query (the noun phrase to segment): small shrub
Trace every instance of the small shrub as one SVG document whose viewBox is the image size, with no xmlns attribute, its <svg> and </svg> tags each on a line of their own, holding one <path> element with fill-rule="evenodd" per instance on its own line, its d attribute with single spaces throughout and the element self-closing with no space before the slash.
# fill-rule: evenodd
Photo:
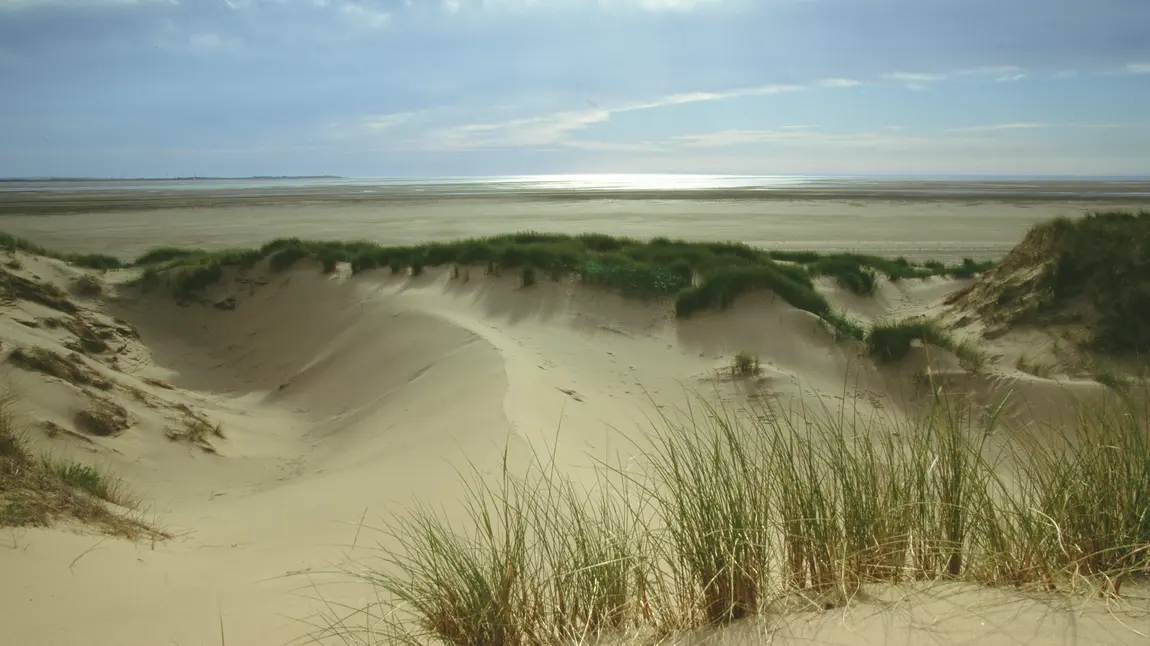
<svg viewBox="0 0 1150 646">
<path fill-rule="evenodd" d="M 94 298 L 102 295 L 104 290 L 103 282 L 95 276 L 89 275 L 84 275 L 76 280 L 73 284 L 73 289 L 75 293 L 83 297 L 90 298 Z"/>
<path fill-rule="evenodd" d="M 774 291 L 783 300 L 800 309 L 822 316 L 829 313 L 831 307 L 823 296 L 815 291 L 808 277 L 801 271 L 796 274 L 785 271 L 777 264 L 749 267 L 729 267 L 704 275 L 702 283 L 681 292 L 676 302 L 676 315 L 682 317 L 689 316 L 694 312 L 710 308 L 724 309 L 730 306 L 738 295 L 754 289 L 768 289 Z"/>
<path fill-rule="evenodd" d="M 1098 383 L 1112 390 L 1120 392 L 1127 392 L 1133 384 L 1133 380 L 1129 377 L 1120 373 L 1114 369 L 1109 367 L 1104 367 L 1095 371 L 1094 375 L 1094 380 Z"/>
<path fill-rule="evenodd" d="M 981 349 L 970 340 L 966 340 L 959 343 L 951 349 L 960 360 L 964 366 L 973 371 L 981 370 L 989 360 L 989 357 L 985 350 Z"/>
<path fill-rule="evenodd" d="M 411 274 L 413 277 L 417 277 L 423 274 L 424 270 L 424 265 L 422 260 L 415 260 L 411 265 Z"/>
<path fill-rule="evenodd" d="M 731 368 L 732 376 L 741 377 L 748 377 L 756 375 L 760 372 L 759 358 L 746 351 L 740 351 L 733 357 Z"/>
<path fill-rule="evenodd" d="M 305 258 L 309 255 L 308 250 L 302 246 L 288 246 L 272 254 L 269 258 L 269 267 L 272 271 L 277 272 L 285 271 L 293 266 L 297 262 Z M 334 271 L 334 262 L 331 269 Z"/>
<path fill-rule="evenodd" d="M 132 264 L 136 266 L 154 265 L 164 263 L 170 263 L 173 261 L 182 261 L 203 256 L 206 252 L 196 249 L 191 249 L 166 246 L 152 249 L 139 256 Z"/>
<path fill-rule="evenodd" d="M 331 274 L 336 272 L 339 263 L 348 261 L 344 255 L 337 252 L 324 249 L 317 256 L 324 274 Z"/>
<path fill-rule="evenodd" d="M 1055 367 L 1052 363 L 1038 359 L 1032 358 L 1024 354 L 1017 359 L 1016 366 L 1017 369 L 1028 374 L 1042 378 L 1049 378 L 1054 374 Z"/>
<path fill-rule="evenodd" d="M 863 267 L 858 267 L 849 271 L 845 271 L 835 275 L 837 283 L 842 287 L 855 294 L 865 296 L 870 296 L 874 294 L 877 286 L 876 276 L 873 270 Z"/>
<path fill-rule="evenodd" d="M 840 341 L 848 338 L 862 341 L 866 339 L 866 331 L 861 324 L 843 313 L 835 312 L 830 312 L 822 317 L 832 329 L 836 341 Z"/>
<path fill-rule="evenodd" d="M 963 259 L 962 263 L 953 267 L 948 270 L 949 275 L 956 278 L 972 278 L 993 268 L 996 264 L 992 262 L 978 262 L 968 257 Z"/>
<path fill-rule="evenodd" d="M 118 269 L 123 267 L 123 263 L 117 258 L 103 254 L 77 254 L 67 256 L 65 259 L 72 264 L 82 267 L 101 270 Z"/>
<path fill-rule="evenodd" d="M 130 421 L 127 410 L 121 406 L 108 400 L 96 399 L 90 403 L 88 408 L 77 413 L 75 421 L 78 428 L 83 431 L 90 434 L 103 437 L 114 436 L 130 427 Z"/>
<path fill-rule="evenodd" d="M 925 321 L 904 321 L 900 322 L 876 323 L 867 336 L 868 350 L 871 356 L 882 362 L 891 362 L 900 360 L 909 353 L 912 342 L 916 340 L 952 350 L 955 345 L 946 334 L 933 324 Z"/>
<path fill-rule="evenodd" d="M 213 260 L 200 265 L 184 266 L 175 269 L 172 283 L 175 291 L 178 295 L 185 296 L 194 294 L 220 282 L 223 276 L 223 269 L 219 262 Z"/>
</svg>

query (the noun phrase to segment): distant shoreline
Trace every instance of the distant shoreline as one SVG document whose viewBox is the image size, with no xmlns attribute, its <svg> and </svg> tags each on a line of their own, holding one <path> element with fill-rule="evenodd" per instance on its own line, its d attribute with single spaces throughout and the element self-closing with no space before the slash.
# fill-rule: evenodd
<svg viewBox="0 0 1150 646">
<path fill-rule="evenodd" d="M 1122 203 L 1125 207 L 1150 208 L 1150 186 L 1139 186 L 1140 190 L 1115 190 L 1093 184 L 1074 183 L 1024 190 L 987 186 L 950 190 L 944 186 L 905 185 L 863 188 L 792 187 L 769 189 L 636 189 L 552 190 L 541 189 L 495 190 L 483 187 L 472 190 L 446 190 L 432 186 L 406 186 L 375 189 L 352 186 L 311 187 L 273 187 L 226 189 L 143 190 L 133 189 L 42 191 L 0 191 L 0 215 L 35 215 L 242 207 L 290 206 L 360 206 L 475 202 L 538 203 L 610 201 L 739 202 L 852 202 L 953 203 L 994 202 L 1017 204 L 1081 204 L 1086 209 L 1096 205 Z"/>
<path fill-rule="evenodd" d="M 106 183 L 129 182 L 166 182 L 177 181 L 184 182 L 207 181 L 295 180 L 326 179 L 348 179 L 342 176 L 330 175 L 300 175 L 272 176 L 258 175 L 256 176 L 198 176 L 176 177 L 138 177 L 116 178 L 84 177 L 0 177 L 0 183 Z"/>
</svg>

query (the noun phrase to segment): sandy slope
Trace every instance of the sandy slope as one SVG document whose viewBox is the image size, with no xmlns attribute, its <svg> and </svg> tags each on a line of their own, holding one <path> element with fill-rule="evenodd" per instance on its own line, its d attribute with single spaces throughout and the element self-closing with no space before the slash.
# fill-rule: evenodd
<svg viewBox="0 0 1150 646">
<path fill-rule="evenodd" d="M 666 303 L 644 303 L 551 280 L 523 289 L 517 276 L 487 277 L 477 268 L 456 279 L 445 269 L 410 280 L 379 272 L 350 278 L 301 267 L 285 273 L 232 277 L 210 295 L 215 302 L 235 297 L 235 309 L 177 305 L 162 293 L 140 296 L 123 286 L 119 297 L 82 301 L 83 317 L 120 319 L 139 331 L 116 352 L 85 360 L 117 384 L 111 395 L 129 409 L 136 423 L 116 438 L 48 438 L 35 429 L 31 437 L 40 446 L 109 465 L 151 498 L 155 519 L 178 537 L 168 542 L 139 544 L 61 529 L 6 532 L 0 550 L 5 643 L 100 646 L 219 644 L 221 619 L 229 644 L 280 645 L 308 632 L 303 621 L 322 608 L 311 596 L 355 606 L 370 593 L 328 572 L 348 556 L 369 557 L 381 535 L 356 526 L 362 517 L 369 526 L 414 499 L 456 510 L 461 492 L 456 471 L 469 461 L 485 471 L 496 468 L 506 445 L 513 469 L 552 449 L 560 469 L 574 479 L 589 477 L 593 459 L 633 451 L 643 443 L 642 427 L 658 408 L 681 406 L 687 388 L 736 406 L 765 393 L 842 398 L 896 414 L 917 398 L 914 374 L 928 359 L 921 350 L 900 372 L 873 367 L 856 344 L 837 342 L 817 320 L 766 294 L 747 296 L 734 310 L 675 321 Z M 1013 603 L 1010 617 L 994 614 L 1010 594 L 967 591 L 961 601 L 906 600 L 917 612 L 882 621 L 865 614 L 821 613 L 798 619 L 787 643 L 925 643 L 954 624 L 934 624 L 931 616 L 1011 625 L 1023 632 L 976 630 L 964 622 L 965 643 L 1143 643 L 1126 628 L 1078 634 L 1045 622 L 1051 612 L 1042 602 Z M 930 311 L 957 286 L 948 280 L 883 284 L 876 298 L 863 300 L 824 285 L 835 304 L 866 320 Z M 86 395 L 74 386 L 3 365 L 1 376 L 20 394 L 29 423 L 47 419 L 69 428 Z M 18 322 L 55 314 L 34 303 L 16 302 L 3 307 L 0 330 L 5 352 L 15 345 L 37 345 L 63 351 L 61 334 Z M 164 430 L 180 420 L 180 404 L 220 424 L 225 438 L 212 438 L 210 448 L 165 439 Z M 22 272 L 68 286 L 79 270 L 21 254 Z M 723 377 L 731 356 L 741 349 L 760 355 L 765 365 L 761 378 L 749 381 Z M 1006 372 L 970 380 L 970 391 L 987 395 L 1018 384 Z M 957 359 L 942 352 L 930 355 L 939 370 L 961 373 Z M 1030 378 L 1028 388 L 1054 398 L 1058 385 Z M 1123 620 L 1148 633 L 1150 622 L 1143 616 Z M 1028 641 L 1026 630 L 1040 630 L 1048 641 Z"/>
</svg>

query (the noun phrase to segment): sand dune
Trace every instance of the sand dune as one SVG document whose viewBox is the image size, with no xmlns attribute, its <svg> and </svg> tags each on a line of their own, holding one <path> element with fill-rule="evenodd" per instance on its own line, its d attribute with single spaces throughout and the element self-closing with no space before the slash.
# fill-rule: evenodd
<svg viewBox="0 0 1150 646">
<path fill-rule="evenodd" d="M 48 437 L 34 429 L 32 445 L 107 465 L 149 498 L 152 518 L 176 538 L 136 544 L 81 531 L 41 528 L 6 531 L 0 553 L 5 643 L 100 646 L 220 644 L 221 622 L 228 644 L 280 645 L 309 633 L 305 621 L 324 608 L 314 597 L 355 607 L 372 593 L 333 570 L 348 558 L 369 558 L 384 536 L 367 528 L 414 500 L 453 512 L 462 502 L 457 471 L 469 463 L 488 473 L 506 456 L 515 469 L 549 453 L 565 477 L 589 480 L 595 460 L 623 458 L 642 449 L 650 416 L 682 406 L 688 390 L 735 409 L 768 395 L 826 401 L 899 416 L 922 403 L 921 373 L 928 364 L 981 402 L 1017 390 L 1019 406 L 1064 399 L 1067 386 L 1093 397 L 1106 392 L 1098 383 L 1063 383 L 1023 375 L 1008 364 L 974 374 L 949 352 L 918 347 L 899 367 L 876 366 L 859 342 L 838 340 L 818 319 L 765 292 L 744 296 L 734 309 L 676 320 L 668 303 L 638 301 L 564 280 L 523 287 L 518 276 L 486 276 L 482 269 L 431 269 L 421 276 L 323 274 L 306 263 L 281 274 L 260 269 L 224 278 L 203 304 L 181 305 L 165 293 L 139 293 L 128 271 L 107 273 L 108 296 L 78 299 L 78 317 L 135 331 L 81 360 L 113 383 L 107 395 L 127 409 L 133 424 L 115 437 Z M 1044 601 L 1022 601 L 1015 593 L 965 590 L 964 596 L 925 600 L 929 592 L 899 603 L 912 609 L 890 621 L 862 608 L 802 615 L 778 637 L 783 643 L 1139 643 L 1150 630 L 1148 615 L 1122 616 L 1128 627 L 1107 623 L 1106 611 L 1052 611 Z M 835 306 L 866 322 L 940 311 L 943 299 L 967 283 L 950 278 L 882 282 L 874 298 L 857 297 L 827 282 L 819 285 Z M 34 426 L 46 420 L 69 429 L 89 396 L 86 389 L 7 364 L 0 375 L 21 398 L 22 415 Z M 63 315 L 44 305 L 18 299 L 4 306 L 0 331 L 5 349 L 42 346 L 64 354 L 70 334 L 47 328 L 42 320 Z M 87 271 L 17 252 L 18 274 L 68 288 Z M 222 431 L 199 442 L 172 441 L 164 433 L 186 422 L 188 409 Z M 743 350 L 761 359 L 762 373 L 751 380 L 729 377 L 731 357 Z M 726 643 L 756 643 L 759 638 L 732 631 L 718 637 Z"/>
</svg>

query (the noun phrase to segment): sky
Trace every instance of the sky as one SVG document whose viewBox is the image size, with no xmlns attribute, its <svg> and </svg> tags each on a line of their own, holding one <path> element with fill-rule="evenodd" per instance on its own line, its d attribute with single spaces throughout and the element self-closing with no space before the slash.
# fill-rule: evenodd
<svg viewBox="0 0 1150 646">
<path fill-rule="evenodd" d="M 127 177 L 309 175 L 420 177 L 571 173 L 696 173 L 794 175 L 1150 175 L 1150 1 L 1146 0 L 0 0 L 0 177 Z"/>
</svg>

